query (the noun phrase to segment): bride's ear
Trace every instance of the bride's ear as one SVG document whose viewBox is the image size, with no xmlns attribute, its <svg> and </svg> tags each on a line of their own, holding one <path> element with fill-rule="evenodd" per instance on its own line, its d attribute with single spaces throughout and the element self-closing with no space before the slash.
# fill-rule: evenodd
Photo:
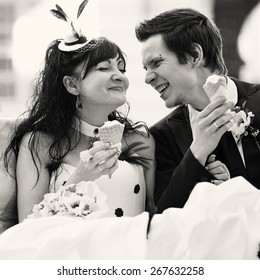
<svg viewBox="0 0 260 280">
<path fill-rule="evenodd" d="M 68 92 L 74 95 L 78 95 L 77 82 L 76 84 L 75 78 L 73 78 L 69 76 L 64 76 L 63 79 L 63 83 Z"/>
</svg>

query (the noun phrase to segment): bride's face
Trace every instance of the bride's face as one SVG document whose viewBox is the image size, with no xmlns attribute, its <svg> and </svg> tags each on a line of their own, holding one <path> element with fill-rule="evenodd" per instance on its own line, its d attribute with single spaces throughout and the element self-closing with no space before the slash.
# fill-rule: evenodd
<svg viewBox="0 0 260 280">
<path fill-rule="evenodd" d="M 120 57 L 116 57 L 101 62 L 96 65 L 89 71 L 84 79 L 82 79 L 79 85 L 80 97 L 82 101 L 84 106 L 91 106 L 104 105 L 116 108 L 122 105 L 126 102 L 126 91 L 129 85 L 128 79 L 125 75 L 125 65 L 124 61 Z"/>
</svg>

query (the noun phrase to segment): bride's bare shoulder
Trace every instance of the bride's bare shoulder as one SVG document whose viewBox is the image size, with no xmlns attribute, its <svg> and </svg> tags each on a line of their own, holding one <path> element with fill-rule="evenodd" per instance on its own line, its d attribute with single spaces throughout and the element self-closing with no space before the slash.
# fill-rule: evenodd
<svg viewBox="0 0 260 280">
<path fill-rule="evenodd" d="M 51 136 L 46 133 L 42 132 L 38 132 L 34 133 L 33 132 L 29 132 L 25 134 L 22 139 L 21 144 L 27 147 L 34 141 L 35 144 L 39 146 L 38 147 L 42 149 L 49 148 L 51 144 L 53 141 Z"/>
<path fill-rule="evenodd" d="M 51 138 L 48 134 L 41 132 L 35 132 L 37 133 L 27 132 L 23 137 L 21 141 L 20 152 L 30 151 L 31 154 L 36 153 L 44 162 L 48 163 L 49 161 L 49 156 L 48 158 L 49 152 L 50 146 L 51 146 L 53 142 L 52 137 Z"/>
</svg>

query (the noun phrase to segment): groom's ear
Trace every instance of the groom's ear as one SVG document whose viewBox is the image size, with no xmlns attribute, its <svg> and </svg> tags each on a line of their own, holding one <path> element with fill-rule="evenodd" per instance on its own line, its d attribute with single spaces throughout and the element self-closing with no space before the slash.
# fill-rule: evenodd
<svg viewBox="0 0 260 280">
<path fill-rule="evenodd" d="M 63 79 L 63 83 L 68 92 L 74 95 L 78 95 L 79 93 L 77 87 L 77 83 L 75 78 L 68 76 L 64 76 Z"/>
<path fill-rule="evenodd" d="M 193 44 L 192 45 L 191 50 L 191 54 L 189 58 L 190 63 L 195 67 L 201 66 L 203 63 L 204 59 L 204 55 L 202 47 L 199 44 L 195 43 Z"/>
</svg>

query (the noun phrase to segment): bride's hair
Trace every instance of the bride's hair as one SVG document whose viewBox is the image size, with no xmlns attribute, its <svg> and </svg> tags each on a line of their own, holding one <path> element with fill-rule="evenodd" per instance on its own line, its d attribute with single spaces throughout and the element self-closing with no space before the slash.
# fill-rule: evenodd
<svg viewBox="0 0 260 280">
<path fill-rule="evenodd" d="M 21 142 L 25 134 L 30 133 L 29 148 L 35 165 L 39 174 L 37 163 L 40 163 L 38 155 L 39 149 L 39 138 L 42 133 L 49 135 L 52 140 L 49 150 L 49 156 L 51 160 L 51 164 L 47 167 L 50 173 L 58 168 L 62 162 L 62 160 L 70 151 L 74 149 L 80 139 L 79 136 L 77 143 L 72 143 L 71 139 L 74 133 L 71 129 L 74 119 L 78 118 L 76 106 L 76 96 L 68 92 L 63 83 L 63 77 L 67 75 L 76 77 L 79 74 L 75 70 L 82 64 L 83 79 L 92 67 L 105 60 L 119 56 L 125 62 L 124 54 L 116 44 L 103 37 L 91 40 L 92 44 L 88 45 L 77 51 L 64 52 L 59 50 L 58 46 L 61 41 L 55 40 L 51 43 L 46 52 L 44 67 L 35 81 L 34 95 L 31 98 L 31 104 L 26 112 L 22 115 L 23 119 L 18 125 L 4 154 L 4 160 L 5 166 L 8 172 L 8 163 L 10 158 L 10 154 L 14 154 L 17 159 Z M 117 111 L 113 111 L 108 117 L 109 120 L 117 120 L 125 124 L 125 134 L 130 133 L 138 133 L 145 137 L 149 137 L 148 128 L 144 122 L 133 123 L 123 114 Z M 138 164 L 145 165 L 148 159 L 140 157 L 133 157 L 129 151 L 124 151 L 122 157 L 129 162 Z M 140 132 L 143 127 L 147 133 Z M 129 149 L 134 148 L 130 144 Z"/>
</svg>

